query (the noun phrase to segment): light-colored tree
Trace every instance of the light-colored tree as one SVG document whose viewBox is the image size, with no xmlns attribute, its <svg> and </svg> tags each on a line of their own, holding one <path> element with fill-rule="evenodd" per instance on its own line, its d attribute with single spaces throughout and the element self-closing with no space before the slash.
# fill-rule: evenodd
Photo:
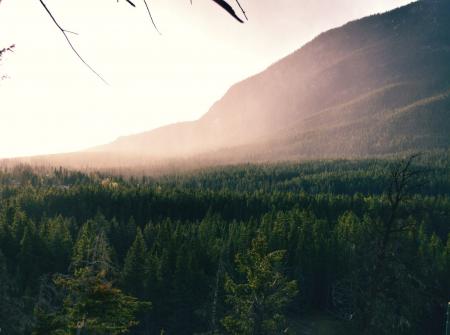
<svg viewBox="0 0 450 335">
<path fill-rule="evenodd" d="M 237 271 L 246 278 L 243 282 L 236 281 L 227 275 L 225 283 L 226 301 L 232 308 L 231 312 L 221 321 L 228 334 L 253 335 L 263 335 L 288 333 L 284 313 L 287 306 L 298 292 L 296 280 L 289 281 L 279 268 L 285 256 L 285 251 L 281 250 L 269 252 L 266 238 L 260 234 L 252 242 L 251 249 L 236 256 Z"/>
</svg>

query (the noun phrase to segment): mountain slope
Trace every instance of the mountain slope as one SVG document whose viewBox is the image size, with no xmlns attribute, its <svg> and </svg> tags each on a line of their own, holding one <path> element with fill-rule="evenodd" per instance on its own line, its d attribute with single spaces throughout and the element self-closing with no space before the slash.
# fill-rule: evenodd
<svg viewBox="0 0 450 335">
<path fill-rule="evenodd" d="M 352 22 L 322 34 L 296 52 L 281 60 L 264 71 L 235 85 L 199 120 L 172 125 L 134 136 L 123 137 L 110 144 L 93 149 L 97 151 L 119 153 L 136 153 L 165 158 L 186 157 L 194 155 L 213 156 L 217 159 L 231 157 L 238 161 L 257 159 L 270 160 L 309 157 L 363 156 L 393 153 L 409 150 L 423 150 L 450 147 L 450 3 L 446 1 L 420 1 L 384 14 L 376 15 Z"/>
</svg>

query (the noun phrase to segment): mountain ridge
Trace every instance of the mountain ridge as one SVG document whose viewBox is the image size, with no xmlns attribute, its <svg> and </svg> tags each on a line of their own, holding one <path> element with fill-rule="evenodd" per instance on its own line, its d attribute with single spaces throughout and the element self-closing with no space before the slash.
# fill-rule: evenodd
<svg viewBox="0 0 450 335">
<path fill-rule="evenodd" d="M 276 161 L 294 159 L 367 157 L 413 151 L 449 149 L 450 145 L 450 9 L 450 1 L 418 1 L 382 14 L 368 16 L 322 33 L 299 49 L 271 65 L 265 70 L 231 86 L 220 100 L 215 102 L 206 114 L 194 121 L 180 122 L 135 135 L 120 137 L 116 141 L 87 150 L 90 154 L 135 155 L 157 160 L 190 159 L 203 159 L 216 162 Z"/>
</svg>

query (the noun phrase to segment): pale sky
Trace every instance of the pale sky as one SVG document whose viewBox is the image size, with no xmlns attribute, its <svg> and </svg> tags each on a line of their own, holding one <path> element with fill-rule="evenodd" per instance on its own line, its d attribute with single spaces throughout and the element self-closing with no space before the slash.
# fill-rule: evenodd
<svg viewBox="0 0 450 335">
<path fill-rule="evenodd" d="M 129 6 L 126 1 L 104 0 L 47 0 L 46 4 L 64 28 L 79 33 L 69 36 L 79 52 L 91 66 L 110 83 L 106 86 L 77 59 L 58 30 L 37 0 L 2 0 L 0 6 L 0 48 L 16 43 L 15 52 L 7 55 L 0 64 L 0 74 L 6 74 L 11 78 L 0 82 L 0 157 L 9 157 L 74 151 L 113 141 L 118 136 L 142 132 L 170 123 L 196 119 L 206 113 L 211 105 L 222 96 L 231 85 L 264 69 L 274 62 L 296 50 L 321 32 L 367 15 L 382 12 L 412 2 L 409 0 L 239 0 L 248 13 L 249 21 L 240 25 L 210 0 L 180 0 L 147 0 L 162 36 L 153 29 L 142 0 L 135 0 L 136 8 Z"/>
</svg>

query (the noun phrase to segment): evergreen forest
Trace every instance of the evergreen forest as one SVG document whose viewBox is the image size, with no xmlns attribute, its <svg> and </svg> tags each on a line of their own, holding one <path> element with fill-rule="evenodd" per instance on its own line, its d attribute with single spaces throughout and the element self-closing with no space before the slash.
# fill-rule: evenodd
<svg viewBox="0 0 450 335">
<path fill-rule="evenodd" d="M 447 303 L 450 299 L 450 152 L 435 152 L 421 155 L 378 159 L 310 161 L 213 167 L 160 175 L 129 170 L 95 172 L 23 165 L 3 166 L 0 173 L 0 335 L 106 334 L 250 334 L 444 334 Z"/>
</svg>

